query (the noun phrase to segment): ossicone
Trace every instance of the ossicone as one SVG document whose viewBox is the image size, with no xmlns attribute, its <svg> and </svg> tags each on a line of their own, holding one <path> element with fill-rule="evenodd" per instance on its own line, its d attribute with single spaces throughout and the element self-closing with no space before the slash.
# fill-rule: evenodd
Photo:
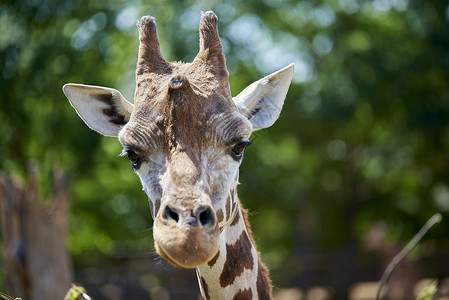
<svg viewBox="0 0 449 300">
<path fill-rule="evenodd" d="M 147 72 L 154 72 L 161 71 L 169 67 L 169 63 L 164 59 L 160 51 L 160 47 L 157 33 L 156 26 L 155 18 L 151 16 L 144 16 L 138 21 L 137 25 L 139 32 L 139 41 L 140 41 L 138 58 L 137 67 L 137 75 Z"/>
<path fill-rule="evenodd" d="M 201 12 L 201 18 L 199 27 L 200 41 L 199 53 L 195 59 L 195 61 L 205 62 L 207 64 L 211 67 L 210 71 L 214 73 L 218 76 L 223 76 L 227 79 L 228 75 L 226 67 L 225 58 L 223 52 L 223 48 L 220 39 L 218 29 L 218 19 L 215 13 L 211 11 Z"/>
<path fill-rule="evenodd" d="M 169 84 L 169 88 L 172 90 L 177 90 L 184 89 L 189 87 L 189 82 L 185 75 L 174 75 L 170 80 Z"/>
</svg>

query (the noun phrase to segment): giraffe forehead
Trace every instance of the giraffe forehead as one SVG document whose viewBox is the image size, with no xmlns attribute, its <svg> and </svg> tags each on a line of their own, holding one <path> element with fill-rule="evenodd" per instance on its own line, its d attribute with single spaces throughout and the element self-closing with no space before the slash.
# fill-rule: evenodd
<svg viewBox="0 0 449 300">
<path fill-rule="evenodd" d="M 174 148 L 183 151 L 191 151 L 199 153 L 213 146 L 229 146 L 244 138 L 248 138 L 251 134 L 252 130 L 252 126 L 250 122 L 239 113 L 236 108 L 223 106 L 216 108 L 211 107 L 210 103 L 207 103 L 208 99 L 203 103 L 197 103 L 193 106 L 185 107 L 175 107 L 179 104 L 171 104 L 170 100 L 145 106 L 136 107 L 135 110 L 129 122 L 122 130 L 119 135 L 119 140 L 124 146 L 144 152 L 148 152 L 162 151 L 167 154 L 171 153 Z M 183 102 L 180 106 L 189 105 Z"/>
<path fill-rule="evenodd" d="M 177 89 L 185 87 L 189 87 L 195 93 L 198 98 L 209 98 L 209 100 L 214 100 L 223 101 L 229 103 L 233 102 L 228 81 L 223 78 L 218 77 L 210 72 L 210 66 L 200 62 L 185 63 L 179 62 L 166 62 L 166 68 L 162 69 L 157 72 L 136 72 L 136 91 L 134 99 L 135 106 L 156 99 L 165 98 L 169 92 L 170 88 Z"/>
<path fill-rule="evenodd" d="M 189 148 L 196 148 L 207 145 L 211 142 L 210 138 L 215 139 L 215 135 L 231 140 L 233 133 L 248 136 L 252 128 L 251 124 L 240 114 L 232 99 L 227 78 L 218 77 L 211 73 L 211 67 L 198 60 L 191 63 L 167 63 L 165 68 L 155 72 L 137 72 L 136 79 L 137 83 L 134 104 L 134 109 L 129 122 L 138 126 L 126 126 L 130 130 L 138 131 L 147 139 L 171 141 Z M 147 131 L 146 136 L 142 131 Z"/>
</svg>

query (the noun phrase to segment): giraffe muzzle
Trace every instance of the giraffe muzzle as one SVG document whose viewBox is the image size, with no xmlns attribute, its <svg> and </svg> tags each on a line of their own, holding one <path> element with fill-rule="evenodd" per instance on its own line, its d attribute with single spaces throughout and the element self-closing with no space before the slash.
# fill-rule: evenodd
<svg viewBox="0 0 449 300">
<path fill-rule="evenodd" d="M 154 223 L 153 234 L 157 253 L 163 258 L 172 264 L 179 267 L 186 268 L 193 268 L 206 263 L 215 256 L 218 250 L 219 242 L 219 233 L 217 217 L 211 206 L 206 204 L 198 204 L 191 208 L 186 208 L 172 203 L 168 203 L 162 207 Z"/>
<path fill-rule="evenodd" d="M 195 227 L 195 226 L 208 227 L 214 227 L 216 224 L 216 217 L 211 207 L 207 205 L 199 205 L 192 211 L 184 209 L 169 205 L 166 205 L 161 216 L 165 222 L 169 223 L 174 221 L 179 225 L 183 225 Z"/>
</svg>

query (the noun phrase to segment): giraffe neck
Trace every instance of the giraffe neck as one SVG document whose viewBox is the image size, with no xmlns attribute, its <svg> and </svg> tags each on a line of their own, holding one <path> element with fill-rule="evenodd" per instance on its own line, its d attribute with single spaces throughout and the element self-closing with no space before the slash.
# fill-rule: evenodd
<svg viewBox="0 0 449 300">
<path fill-rule="evenodd" d="M 239 201 L 236 198 L 236 205 L 238 205 L 238 212 L 231 224 L 225 227 L 220 236 L 220 244 L 219 251 L 215 257 L 206 264 L 197 268 L 197 274 L 203 299 L 271 299 L 271 284 L 266 267 L 261 261 L 253 240 L 251 231 L 247 221 L 247 214 L 245 210 L 241 208 Z"/>
</svg>

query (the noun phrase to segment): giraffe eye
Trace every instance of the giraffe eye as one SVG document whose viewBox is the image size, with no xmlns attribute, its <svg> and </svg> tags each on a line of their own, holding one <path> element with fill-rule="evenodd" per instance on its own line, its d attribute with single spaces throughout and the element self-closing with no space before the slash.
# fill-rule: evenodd
<svg viewBox="0 0 449 300">
<path fill-rule="evenodd" d="M 132 163 L 136 163 L 138 162 L 140 158 L 139 157 L 135 152 L 130 150 L 130 151 L 127 152 L 128 158 Z"/>
<path fill-rule="evenodd" d="M 118 156 L 123 156 L 127 155 L 134 169 L 138 169 L 140 166 L 143 160 L 142 159 L 136 152 L 132 150 L 128 150 L 125 148 L 121 154 Z"/>
<path fill-rule="evenodd" d="M 134 168 L 138 168 L 140 165 L 142 161 L 142 160 L 134 151 L 130 150 L 128 152 L 127 150 L 128 159 L 129 159 L 131 163 Z"/>
<path fill-rule="evenodd" d="M 252 145 L 252 143 L 248 140 L 242 140 L 239 142 L 232 148 L 230 153 L 233 158 L 237 161 L 241 159 L 244 151 L 247 146 Z"/>
</svg>

